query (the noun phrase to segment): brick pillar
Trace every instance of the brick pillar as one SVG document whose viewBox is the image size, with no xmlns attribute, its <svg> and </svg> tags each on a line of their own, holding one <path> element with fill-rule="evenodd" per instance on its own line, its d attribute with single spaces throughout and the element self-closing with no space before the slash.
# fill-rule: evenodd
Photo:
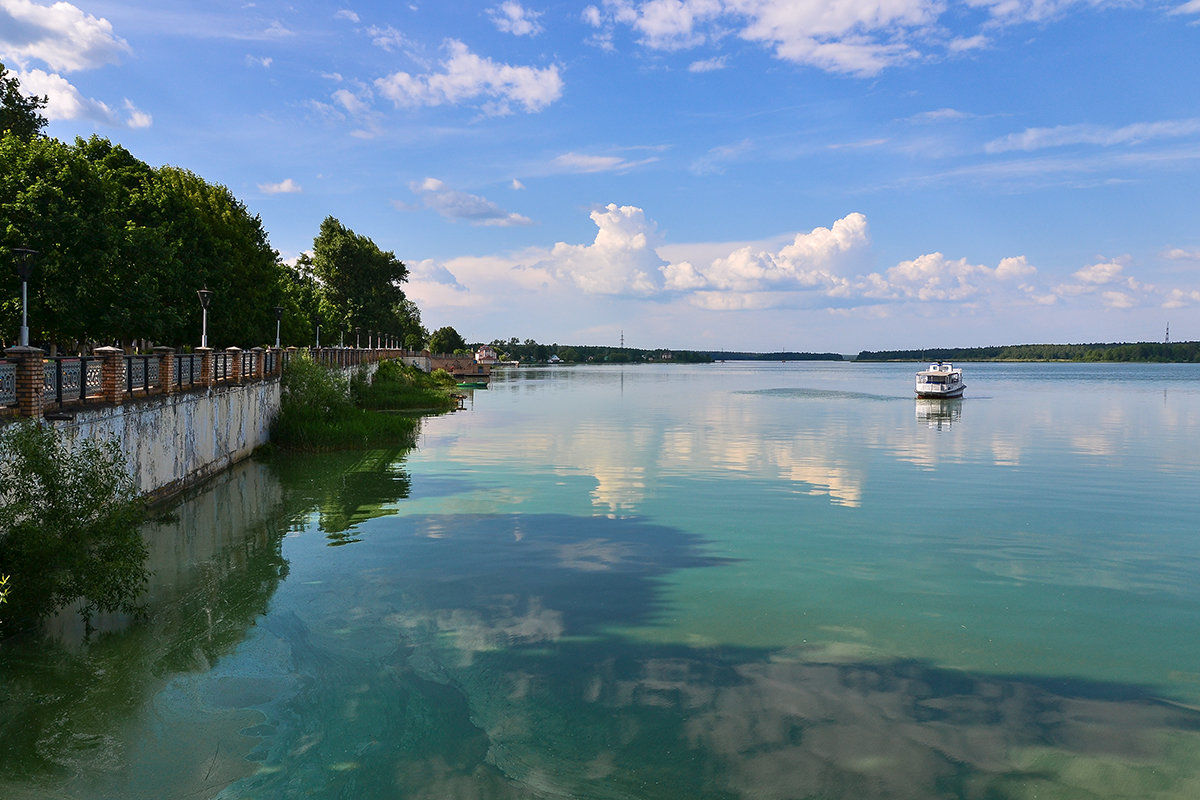
<svg viewBox="0 0 1200 800">
<path fill-rule="evenodd" d="M 201 355 L 201 367 L 199 384 L 206 387 L 211 387 L 214 383 L 214 376 L 213 349 L 205 347 L 196 348 L 195 353 Z"/>
<path fill-rule="evenodd" d="M 168 395 L 176 393 L 177 389 L 174 372 L 175 348 L 163 346 L 157 346 L 152 349 L 158 358 L 159 368 L 159 393 Z"/>
<path fill-rule="evenodd" d="M 15 373 L 15 384 L 18 412 L 25 417 L 40 417 L 43 411 L 44 399 L 45 373 L 43 363 L 44 353 L 40 348 L 15 346 L 5 349 L 5 356 L 18 360 Z"/>
<path fill-rule="evenodd" d="M 260 347 L 256 347 L 251 350 L 251 358 L 253 359 L 252 376 L 254 380 L 260 381 L 264 378 L 265 366 L 265 350 Z"/>
<path fill-rule="evenodd" d="M 242 352 L 241 348 L 235 347 L 230 347 L 225 350 L 229 357 L 230 377 L 234 383 L 240 384 L 243 380 L 242 373 Z"/>
<path fill-rule="evenodd" d="M 121 348 L 113 347 L 101 347 L 94 350 L 94 355 L 102 359 L 101 368 L 101 395 L 104 401 L 117 406 L 123 403 L 125 392 L 125 365 L 124 352 Z"/>
</svg>

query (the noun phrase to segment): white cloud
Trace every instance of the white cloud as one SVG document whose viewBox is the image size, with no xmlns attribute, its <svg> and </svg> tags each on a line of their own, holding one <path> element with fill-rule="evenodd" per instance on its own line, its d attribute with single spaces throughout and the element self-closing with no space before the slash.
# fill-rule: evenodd
<svg viewBox="0 0 1200 800">
<path fill-rule="evenodd" d="M 1184 290 L 1176 288 L 1169 291 L 1166 296 L 1163 303 L 1163 307 L 1168 309 L 1195 306 L 1200 306 L 1200 290 Z"/>
<path fill-rule="evenodd" d="M 61 75 L 48 73 L 38 68 L 27 72 L 16 72 L 23 91 L 29 94 L 46 97 L 48 102 L 43 112 L 49 121 L 85 119 L 98 123 L 117 127 L 144 128 L 152 125 L 152 116 L 136 108 L 127 98 L 122 105 L 128 115 L 124 120 L 119 113 L 100 100 L 85 97 L 77 88 Z"/>
<path fill-rule="evenodd" d="M 337 19 L 344 19 L 356 24 L 360 22 L 360 19 L 357 13 L 349 9 L 340 9 L 333 15 Z"/>
<path fill-rule="evenodd" d="M 288 178 L 280 182 L 274 183 L 258 184 L 259 190 L 266 194 L 279 194 L 302 193 L 302 187 L 295 182 L 292 178 Z"/>
<path fill-rule="evenodd" d="M 541 12 L 532 11 L 523 7 L 520 3 L 513 0 L 507 0 L 498 7 L 488 10 L 488 15 L 500 31 L 519 36 L 532 36 L 542 32 L 543 28 L 537 20 L 542 16 Z"/>
<path fill-rule="evenodd" d="M 424 106 L 454 105 L 487 98 L 482 108 L 489 115 L 510 114 L 514 105 L 522 107 L 529 112 L 539 111 L 560 98 L 564 88 L 557 66 L 539 68 L 501 64 L 474 54 L 461 41 L 449 40 L 445 46 L 449 56 L 442 63 L 440 72 L 415 76 L 405 72 L 397 72 L 375 81 L 375 85 L 383 95 L 399 106 L 415 107 Z"/>
<path fill-rule="evenodd" d="M 272 57 L 257 57 L 248 54 L 246 57 L 246 64 L 249 66 L 268 68 L 272 65 L 273 61 Z"/>
<path fill-rule="evenodd" d="M 367 29 L 367 33 L 371 37 L 372 43 L 388 52 L 407 51 L 412 51 L 416 49 L 413 42 L 392 26 L 372 26 Z"/>
<path fill-rule="evenodd" d="M 776 252 L 757 250 L 751 247 L 743 247 L 722 258 L 715 259 L 708 267 L 696 270 L 709 288 L 739 292 L 753 292 L 768 289 L 821 289 L 832 292 L 845 291 L 848 281 L 838 274 L 848 256 L 869 244 L 866 217 L 859 213 L 852 213 L 834 223 L 831 228 L 819 227 L 807 233 L 797 234 L 793 241 Z"/>
<path fill-rule="evenodd" d="M 1170 11 L 1171 14 L 1200 14 L 1200 0 L 1189 0 L 1189 1 L 1178 6 Z"/>
<path fill-rule="evenodd" d="M 124 107 L 128 115 L 126 125 L 130 128 L 134 129 L 151 127 L 153 121 L 151 115 L 136 108 L 129 99 L 125 99 L 124 103 Z"/>
<path fill-rule="evenodd" d="M 505 227 L 521 226 L 534 224 L 531 219 L 519 214 L 505 211 L 499 206 L 483 197 L 452 189 L 440 180 L 431 177 L 419 182 L 413 183 L 410 187 L 413 192 L 421 197 L 425 205 L 447 219 L 464 219 L 473 225 Z"/>
<path fill-rule="evenodd" d="M 721 70 L 726 68 L 726 63 L 727 59 L 723 56 L 696 61 L 691 63 L 688 68 L 688 72 L 699 73 Z"/>
<path fill-rule="evenodd" d="M 667 51 L 716 44 L 729 30 L 735 30 L 742 39 L 769 47 L 782 60 L 815 66 L 829 71 L 872 76 L 888 66 L 916 58 L 918 53 L 900 39 L 909 31 L 932 30 L 944 5 L 934 0 L 846 0 L 836 3 L 811 0 L 692 0 L 606 0 L 599 6 L 589 6 L 583 14 L 586 22 L 605 32 L 618 25 L 627 26 L 638 34 L 640 43 L 649 48 Z"/>
<path fill-rule="evenodd" d="M 1186 250 L 1179 248 L 1173 248 L 1168 250 L 1163 254 L 1166 259 L 1173 260 L 1200 261 L 1200 250 Z"/>
<path fill-rule="evenodd" d="M 22 70 L 27 69 L 32 61 L 42 62 L 54 72 L 72 72 L 117 63 L 122 55 L 131 52 L 129 45 L 114 33 L 111 23 L 107 19 L 95 17 L 66 2 L 56 2 L 51 5 L 39 5 L 27 0 L 0 0 L 0 59 Z"/>
<path fill-rule="evenodd" d="M 637 161 L 631 161 L 619 156 L 605 156 L 591 155 L 571 152 L 555 157 L 550 164 L 557 171 L 573 173 L 590 173 L 624 171 L 659 160 L 653 157 Z"/>
<path fill-rule="evenodd" d="M 632 206 L 619 206 L 611 203 L 603 208 L 592 211 L 590 216 L 599 229 L 591 245 L 573 245 L 560 242 L 555 245 L 546 261 L 538 265 L 589 294 L 625 295 L 650 295 L 659 288 L 656 276 L 663 263 L 654 248 L 658 238 L 655 225 L 646 218 L 642 209 Z"/>
<path fill-rule="evenodd" d="M 1181 120 L 1137 123 L 1117 128 L 1085 124 L 1061 126 L 1050 128 L 1032 128 L 991 141 L 985 145 L 985 152 L 998 153 L 1016 150 L 1026 151 L 1077 144 L 1090 144 L 1104 146 L 1123 144 L 1135 144 L 1150 140 L 1188 136 L 1200 133 L 1200 119 L 1185 119 Z"/>
<path fill-rule="evenodd" d="M 511 183 L 511 187 L 514 191 L 518 191 L 523 190 L 527 187 L 518 179 L 514 178 Z"/>
</svg>

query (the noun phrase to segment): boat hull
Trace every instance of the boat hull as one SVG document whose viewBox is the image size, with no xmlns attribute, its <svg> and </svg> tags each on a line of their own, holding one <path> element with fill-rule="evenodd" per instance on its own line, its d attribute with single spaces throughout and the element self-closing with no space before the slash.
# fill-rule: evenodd
<svg viewBox="0 0 1200 800">
<path fill-rule="evenodd" d="M 943 391 L 939 390 L 935 391 L 930 391 L 926 389 L 917 390 L 916 395 L 918 399 L 943 399 L 961 398 L 965 389 L 965 384 L 961 384 L 955 387 Z"/>
</svg>

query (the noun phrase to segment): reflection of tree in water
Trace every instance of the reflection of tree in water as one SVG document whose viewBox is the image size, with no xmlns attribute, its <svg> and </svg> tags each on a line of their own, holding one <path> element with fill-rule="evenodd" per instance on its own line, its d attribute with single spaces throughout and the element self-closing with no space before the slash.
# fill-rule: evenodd
<svg viewBox="0 0 1200 800">
<path fill-rule="evenodd" d="M 148 525 L 147 538 L 169 549 L 191 548 L 196 559 L 169 576 L 159 574 L 151 579 L 150 618 L 94 636 L 90 641 L 73 645 L 56 638 L 31 636 L 7 641 L 0 653 L 0 750 L 5 768 L 0 778 L 0 796 L 12 796 L 1 781 L 54 776 L 66 778 L 88 773 L 116 773 L 127 756 L 120 731 L 175 673 L 205 670 L 241 643 L 257 617 L 263 614 L 288 568 L 281 552 L 285 518 L 276 507 L 259 504 L 255 520 L 239 517 L 219 530 L 205 530 L 197 543 L 192 519 L 205 513 L 184 502 L 168 521 Z M 228 474 L 206 490 L 203 500 L 227 509 L 239 505 L 228 490 L 255 468 L 247 466 Z"/>
<path fill-rule="evenodd" d="M 391 514 L 387 506 L 407 497 L 411 487 L 411 477 L 403 467 L 403 461 L 412 448 L 394 448 L 336 451 L 314 455 L 286 453 L 270 458 L 267 462 L 277 474 L 287 493 L 287 504 L 294 509 L 298 519 L 313 511 L 317 511 L 319 529 L 327 535 L 332 546 L 358 541 L 354 531 L 365 521 Z"/>
</svg>

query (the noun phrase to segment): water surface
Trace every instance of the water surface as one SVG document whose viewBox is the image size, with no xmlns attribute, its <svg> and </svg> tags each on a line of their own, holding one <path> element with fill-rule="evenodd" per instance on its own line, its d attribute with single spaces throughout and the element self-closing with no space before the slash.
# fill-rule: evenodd
<svg viewBox="0 0 1200 800">
<path fill-rule="evenodd" d="M 152 619 L 80 642 L 65 631 L 57 640 L 0 645 L 0 797 L 833 798 L 1182 798 L 1200 795 L 1200 459 L 1200 368 L 1192 365 L 967 364 L 964 400 L 916 401 L 911 393 L 916 364 L 819 363 L 616 366 L 508 370 L 468 400 L 466 411 L 424 421 L 418 449 L 282 458 L 243 465 L 181 504 L 175 520 L 150 528 L 156 574 Z"/>
</svg>

